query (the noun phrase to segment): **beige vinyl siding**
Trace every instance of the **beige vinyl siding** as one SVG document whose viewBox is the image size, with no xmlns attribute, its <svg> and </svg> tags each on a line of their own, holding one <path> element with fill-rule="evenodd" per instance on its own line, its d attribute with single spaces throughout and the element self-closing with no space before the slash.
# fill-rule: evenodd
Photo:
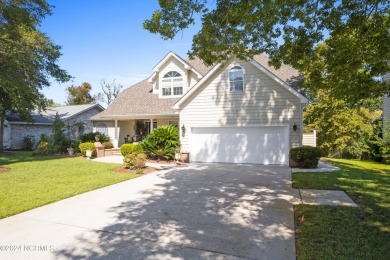
<svg viewBox="0 0 390 260">
<path fill-rule="evenodd" d="M 290 135 L 290 147 L 294 147 L 301 146 L 302 142 L 301 138 L 302 134 L 302 110 L 300 99 L 289 91 L 248 62 L 234 61 L 229 63 L 212 77 L 199 89 L 187 101 L 182 107 L 180 114 L 180 126 L 184 124 L 186 128 L 185 136 L 181 139 L 183 151 L 190 149 L 188 142 L 192 127 L 233 126 L 251 126 L 274 125 L 289 125 Z M 244 79 L 244 92 L 229 92 L 228 73 L 230 68 L 235 65 L 239 65 L 245 70 Z M 295 122 L 299 126 L 296 132 L 292 131 L 292 126 Z"/>
<path fill-rule="evenodd" d="M 385 129 L 390 123 L 390 97 L 387 95 L 385 95 L 383 99 L 382 109 L 383 111 L 383 128 Z M 390 73 L 387 74 L 383 76 L 382 77 L 384 81 L 390 81 Z"/>
<path fill-rule="evenodd" d="M 304 133 L 303 136 L 302 141 L 302 145 L 307 146 L 311 146 L 316 147 L 316 136 L 313 131 L 312 133 Z"/>
</svg>

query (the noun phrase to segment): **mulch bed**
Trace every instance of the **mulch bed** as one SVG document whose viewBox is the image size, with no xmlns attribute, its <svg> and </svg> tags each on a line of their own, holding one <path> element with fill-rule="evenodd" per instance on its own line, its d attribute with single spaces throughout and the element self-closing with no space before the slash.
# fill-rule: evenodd
<svg viewBox="0 0 390 260">
<path fill-rule="evenodd" d="M 164 164 L 178 164 L 173 160 L 162 160 L 158 161 L 156 160 L 148 159 L 147 162 L 148 163 Z"/>
<path fill-rule="evenodd" d="M 4 173 L 10 171 L 10 169 L 5 167 L 0 166 L 0 173 Z"/>
<path fill-rule="evenodd" d="M 132 174 L 136 174 L 136 171 L 134 170 L 129 169 L 131 168 L 126 168 L 123 166 L 118 167 L 113 169 L 114 172 L 118 172 Z M 158 170 L 152 167 L 145 167 L 143 173 L 142 171 L 142 175 L 148 174 L 154 172 Z"/>
</svg>

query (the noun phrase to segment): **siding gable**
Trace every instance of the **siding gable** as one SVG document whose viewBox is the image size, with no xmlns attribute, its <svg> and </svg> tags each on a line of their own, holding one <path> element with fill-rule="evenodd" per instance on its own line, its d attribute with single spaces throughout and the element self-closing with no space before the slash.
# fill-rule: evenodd
<svg viewBox="0 0 390 260">
<path fill-rule="evenodd" d="M 181 119 L 180 125 L 185 125 L 189 127 L 247 126 L 264 125 L 292 125 L 295 123 L 301 126 L 302 118 L 302 111 L 300 98 L 289 91 L 265 73 L 261 71 L 250 62 L 241 61 L 233 59 L 217 71 L 192 95 L 181 105 L 180 117 Z M 245 70 L 244 79 L 244 92 L 229 92 L 229 71 L 231 67 L 236 65 L 240 66 Z M 301 144 L 301 134 L 299 130 L 295 132 L 290 132 L 290 139 L 291 147 L 298 146 Z M 188 145 L 188 135 L 182 139 L 183 148 Z"/>
<path fill-rule="evenodd" d="M 189 88 L 196 84 L 199 80 L 197 75 L 192 71 L 186 69 L 182 62 L 178 61 L 175 57 L 172 57 L 168 59 L 168 60 L 165 64 L 161 66 L 160 70 L 158 73 L 158 77 L 155 78 L 155 80 L 154 84 L 158 84 L 158 93 L 157 91 L 155 92 L 159 94 L 159 98 L 177 98 L 177 96 L 162 96 L 162 94 L 161 81 L 165 74 L 171 71 L 176 71 L 180 73 L 183 77 L 183 94 L 187 92 Z M 153 90 L 156 90 L 155 86 Z"/>
</svg>

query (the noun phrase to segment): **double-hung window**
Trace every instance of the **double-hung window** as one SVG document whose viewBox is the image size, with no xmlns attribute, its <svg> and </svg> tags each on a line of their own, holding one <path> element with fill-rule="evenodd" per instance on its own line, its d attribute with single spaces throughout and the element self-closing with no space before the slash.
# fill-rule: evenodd
<svg viewBox="0 0 390 260">
<path fill-rule="evenodd" d="M 162 96 L 175 96 L 182 95 L 183 93 L 183 78 L 181 74 L 175 71 L 171 71 L 167 73 L 163 76 L 162 83 Z"/>
<path fill-rule="evenodd" d="M 229 72 L 229 87 L 231 92 L 244 91 L 244 70 L 239 66 L 235 66 L 231 68 Z"/>
</svg>

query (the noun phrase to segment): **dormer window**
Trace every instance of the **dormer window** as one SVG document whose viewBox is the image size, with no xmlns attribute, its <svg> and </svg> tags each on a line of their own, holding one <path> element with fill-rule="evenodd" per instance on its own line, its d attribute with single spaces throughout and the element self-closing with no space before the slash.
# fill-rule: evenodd
<svg viewBox="0 0 390 260">
<path fill-rule="evenodd" d="M 163 76 L 161 87 L 162 91 L 162 96 L 175 96 L 182 95 L 183 93 L 183 78 L 181 74 L 175 71 L 170 71 Z"/>
<path fill-rule="evenodd" d="M 229 83 L 230 91 L 233 92 L 244 91 L 244 71 L 242 67 L 238 66 L 235 66 L 231 68 L 229 72 Z"/>
</svg>

